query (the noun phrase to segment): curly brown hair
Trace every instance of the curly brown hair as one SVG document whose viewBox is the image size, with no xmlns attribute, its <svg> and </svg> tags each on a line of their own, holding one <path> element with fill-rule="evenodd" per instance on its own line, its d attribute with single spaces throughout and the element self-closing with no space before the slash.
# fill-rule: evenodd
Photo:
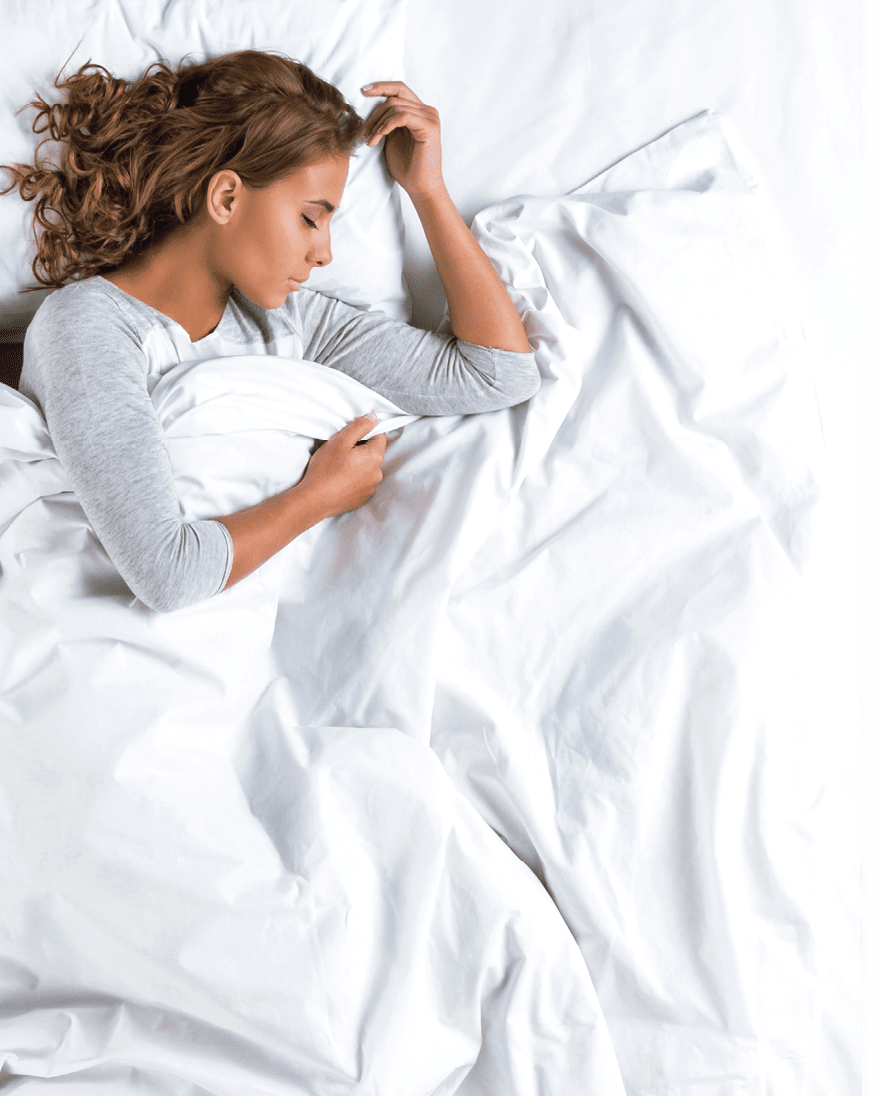
<svg viewBox="0 0 882 1096">
<path fill-rule="evenodd" d="M 39 286 L 61 287 L 65 282 L 113 270 L 195 215 L 212 176 L 223 167 L 235 171 L 248 187 L 259 188 L 328 156 L 349 156 L 362 136 L 363 121 L 339 91 L 304 65 L 280 55 L 244 49 L 195 64 L 182 61 L 175 72 L 165 60 L 154 63 L 136 80 L 117 79 L 101 65 L 87 63 L 71 76 L 55 79 L 55 87 L 66 94 L 66 103 L 48 103 L 38 94 L 30 105 L 38 110 L 32 130 L 47 135 L 38 143 L 33 164 L 2 165 L 14 178 L 1 194 L 17 188 L 23 200 L 35 202 L 33 224 L 38 250 L 31 266 Z M 48 140 L 62 145 L 55 164 L 39 158 L 39 151 Z"/>
</svg>

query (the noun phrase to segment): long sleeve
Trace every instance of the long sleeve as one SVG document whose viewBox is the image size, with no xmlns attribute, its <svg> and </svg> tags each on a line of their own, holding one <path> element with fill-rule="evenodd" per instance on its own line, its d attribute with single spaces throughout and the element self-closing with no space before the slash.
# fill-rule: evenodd
<svg viewBox="0 0 882 1096">
<path fill-rule="evenodd" d="M 540 381 L 534 355 L 483 347 L 458 339 L 425 331 L 392 319 L 380 312 L 363 312 L 340 301 L 303 289 L 295 296 L 301 319 L 305 358 L 337 368 L 393 401 L 407 412 L 420 415 L 468 414 L 495 410 L 520 403 L 537 393 Z"/>
<path fill-rule="evenodd" d="M 109 295 L 85 281 L 49 295 L 39 310 L 26 335 L 22 390 L 41 406 L 57 454 L 77 498 L 102 545 L 134 594 L 148 606 L 159 611 L 178 609 L 215 594 L 224 586 L 232 563 L 232 541 L 221 523 L 209 520 L 186 522 L 181 516 L 164 436 L 147 390 L 145 357 L 136 327 Z"/>
</svg>

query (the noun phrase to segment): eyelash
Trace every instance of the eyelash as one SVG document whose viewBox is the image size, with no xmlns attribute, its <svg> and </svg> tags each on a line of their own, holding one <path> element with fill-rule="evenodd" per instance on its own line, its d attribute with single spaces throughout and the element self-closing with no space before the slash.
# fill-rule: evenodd
<svg viewBox="0 0 882 1096">
<path fill-rule="evenodd" d="M 313 221 L 304 215 L 302 215 L 305 222 L 313 229 L 317 229 L 317 224 Z"/>
</svg>

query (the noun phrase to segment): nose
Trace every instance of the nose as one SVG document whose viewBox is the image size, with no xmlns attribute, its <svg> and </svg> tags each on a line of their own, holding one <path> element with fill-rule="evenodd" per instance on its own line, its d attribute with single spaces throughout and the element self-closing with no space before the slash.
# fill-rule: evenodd
<svg viewBox="0 0 882 1096">
<path fill-rule="evenodd" d="M 318 266 L 327 266 L 332 260 L 332 256 L 330 238 L 330 232 L 327 227 L 324 231 L 319 233 L 313 244 L 307 257 L 309 262 L 313 265 Z"/>
</svg>

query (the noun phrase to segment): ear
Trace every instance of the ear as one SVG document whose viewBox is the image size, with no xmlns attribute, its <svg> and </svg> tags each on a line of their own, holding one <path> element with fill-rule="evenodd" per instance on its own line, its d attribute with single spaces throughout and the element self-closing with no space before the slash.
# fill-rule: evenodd
<svg viewBox="0 0 882 1096">
<path fill-rule="evenodd" d="M 245 187 L 237 173 L 229 169 L 224 169 L 214 174 L 209 182 L 206 195 L 206 211 L 211 219 L 219 224 L 226 224 L 230 222 L 242 200 Z"/>
</svg>

